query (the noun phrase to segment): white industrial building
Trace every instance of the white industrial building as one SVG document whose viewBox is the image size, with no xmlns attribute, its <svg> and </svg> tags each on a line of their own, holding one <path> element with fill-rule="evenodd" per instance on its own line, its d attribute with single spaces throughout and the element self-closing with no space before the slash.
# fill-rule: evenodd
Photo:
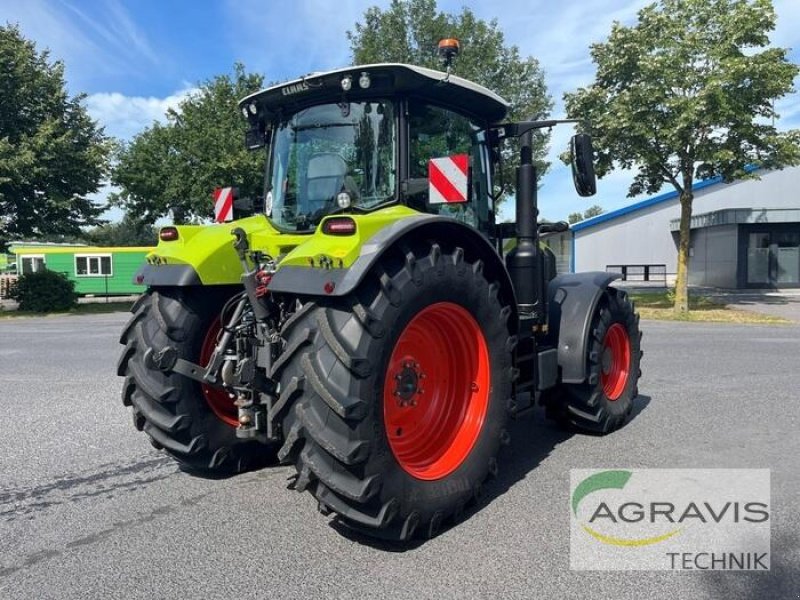
<svg viewBox="0 0 800 600">
<path fill-rule="evenodd" d="M 718 177 L 695 184 L 691 235 L 689 281 L 691 285 L 725 288 L 767 288 L 800 287 L 800 167 L 774 171 L 757 171 L 761 179 L 739 181 L 726 185 Z M 673 283 L 676 271 L 680 207 L 678 194 L 672 191 L 575 224 L 568 232 L 547 236 L 545 241 L 557 254 L 559 271 L 625 271 L 628 280 L 659 279 Z"/>
</svg>

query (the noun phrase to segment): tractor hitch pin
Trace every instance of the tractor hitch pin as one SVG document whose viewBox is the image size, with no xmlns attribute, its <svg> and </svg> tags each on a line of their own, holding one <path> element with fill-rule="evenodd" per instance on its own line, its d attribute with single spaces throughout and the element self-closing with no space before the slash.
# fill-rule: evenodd
<svg viewBox="0 0 800 600">
<path fill-rule="evenodd" d="M 235 402 L 238 410 L 238 420 L 239 424 L 236 429 L 236 437 L 242 439 L 269 438 L 268 433 L 266 408 L 262 405 L 255 404 L 252 399 L 247 397 L 245 394 L 239 393 Z M 264 438 L 265 434 L 268 436 Z"/>
</svg>

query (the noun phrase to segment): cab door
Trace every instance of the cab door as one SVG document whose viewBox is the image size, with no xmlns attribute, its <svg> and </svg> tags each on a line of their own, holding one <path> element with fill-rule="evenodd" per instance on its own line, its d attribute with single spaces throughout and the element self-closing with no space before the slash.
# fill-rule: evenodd
<svg viewBox="0 0 800 600">
<path fill-rule="evenodd" d="M 489 194 L 491 187 L 488 149 L 487 145 L 486 124 L 443 107 L 412 99 L 408 101 L 406 113 L 408 164 L 406 202 L 411 207 L 422 212 L 449 216 L 486 232 L 491 221 Z M 451 190 L 451 195 L 446 194 L 448 183 L 458 188 L 462 183 L 460 169 L 462 164 L 466 167 L 464 194 Z M 439 193 L 439 186 L 444 186 L 444 193 Z"/>
</svg>

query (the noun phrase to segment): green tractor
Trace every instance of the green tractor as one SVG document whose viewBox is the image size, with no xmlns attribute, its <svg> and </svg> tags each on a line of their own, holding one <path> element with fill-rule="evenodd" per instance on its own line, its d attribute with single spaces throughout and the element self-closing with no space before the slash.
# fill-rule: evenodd
<svg viewBox="0 0 800 600">
<path fill-rule="evenodd" d="M 135 277 L 146 288 L 120 338 L 125 347 L 117 371 L 125 378 L 121 399 L 132 409 L 134 425 L 190 471 L 214 475 L 233 474 L 279 461 L 296 467 L 295 489 L 314 494 L 321 512 L 369 535 L 396 540 L 435 535 L 479 496 L 484 479 L 497 473 L 499 447 L 509 443 L 508 419 L 540 405 L 556 420 L 576 430 L 603 434 L 619 428 L 630 415 L 640 373 L 640 331 L 634 307 L 624 291 L 609 286 L 615 276 L 600 272 L 556 275 L 554 255 L 539 245 L 540 232 L 566 229 L 566 223 L 537 224 L 536 179 L 531 150 L 532 133 L 561 121 L 504 122 L 509 105 L 492 91 L 450 74 L 405 64 L 375 64 L 314 74 L 249 95 L 239 105 L 250 126 L 245 140 L 250 149 L 266 149 L 263 210 L 230 223 L 163 227 L 158 246 Z M 515 224 L 495 224 L 496 177 L 508 137 L 520 140 Z M 580 133 L 571 142 L 574 181 L 579 195 L 595 193 L 591 140 Z"/>
</svg>

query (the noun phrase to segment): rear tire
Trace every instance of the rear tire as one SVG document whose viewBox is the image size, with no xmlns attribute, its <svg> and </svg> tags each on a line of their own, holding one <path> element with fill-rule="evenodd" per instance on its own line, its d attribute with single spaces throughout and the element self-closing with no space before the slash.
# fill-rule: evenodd
<svg viewBox="0 0 800 600">
<path fill-rule="evenodd" d="M 562 384 L 561 394 L 553 395 L 548 408 L 549 414 L 565 425 L 579 431 L 597 434 L 609 433 L 623 426 L 632 412 L 633 402 L 638 393 L 638 381 L 641 374 L 640 367 L 641 356 L 639 318 L 626 292 L 613 288 L 608 288 L 597 306 L 591 325 L 587 356 L 587 382 L 583 384 Z"/>
<path fill-rule="evenodd" d="M 228 475 L 263 466 L 274 459 L 275 448 L 258 442 L 236 438 L 235 427 L 223 419 L 219 409 L 213 410 L 200 384 L 178 374 L 167 374 L 148 367 L 144 357 L 147 348 L 159 350 L 168 345 L 176 349 L 179 357 L 199 363 L 207 332 L 214 327 L 223 304 L 233 293 L 230 289 L 206 288 L 191 290 L 176 288 L 150 289 L 139 298 L 131 310 L 133 316 L 123 330 L 120 341 L 125 347 L 118 364 L 118 374 L 125 378 L 122 393 L 123 404 L 131 407 L 134 426 L 148 435 L 154 447 L 164 450 L 191 471 L 213 475 Z"/>
<path fill-rule="evenodd" d="M 285 441 L 278 458 L 294 464 L 298 472 L 295 488 L 313 492 L 323 513 L 335 512 L 344 523 L 369 535 L 386 539 L 405 540 L 416 534 L 432 537 L 449 521 L 462 515 L 465 505 L 479 497 L 484 479 L 497 471 L 496 457 L 501 441 L 508 441 L 506 426 L 513 371 L 510 357 L 516 338 L 509 335 L 508 322 L 512 310 L 498 298 L 499 286 L 487 280 L 480 259 L 467 260 L 461 247 L 443 251 L 438 244 L 425 244 L 386 255 L 353 295 L 339 299 L 322 300 L 304 305 L 284 326 L 285 351 L 275 364 L 273 376 L 280 378 L 282 400 L 289 407 L 283 422 Z"/>
</svg>

